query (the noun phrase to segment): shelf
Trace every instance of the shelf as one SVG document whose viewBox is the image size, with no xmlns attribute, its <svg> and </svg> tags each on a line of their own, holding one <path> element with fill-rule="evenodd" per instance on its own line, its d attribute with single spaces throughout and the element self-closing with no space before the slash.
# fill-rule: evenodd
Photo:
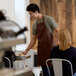
<svg viewBox="0 0 76 76">
<path fill-rule="evenodd" d="M 27 69 L 26 70 L 22 70 L 18 71 L 15 72 L 15 76 L 33 76 L 33 74 L 31 70 Z"/>
<path fill-rule="evenodd" d="M 16 45 L 25 43 L 25 39 L 24 38 L 18 39 L 20 38 L 12 38 L 10 39 L 5 39 L 1 41 L 0 42 L 0 49 L 4 48 L 11 47 Z"/>
</svg>

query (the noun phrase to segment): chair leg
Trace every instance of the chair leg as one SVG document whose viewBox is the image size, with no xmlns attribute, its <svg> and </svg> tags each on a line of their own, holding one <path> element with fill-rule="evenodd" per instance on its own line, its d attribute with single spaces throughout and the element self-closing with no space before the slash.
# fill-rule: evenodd
<svg viewBox="0 0 76 76">
<path fill-rule="evenodd" d="M 43 76 L 43 71 L 41 71 L 40 76 Z"/>
</svg>

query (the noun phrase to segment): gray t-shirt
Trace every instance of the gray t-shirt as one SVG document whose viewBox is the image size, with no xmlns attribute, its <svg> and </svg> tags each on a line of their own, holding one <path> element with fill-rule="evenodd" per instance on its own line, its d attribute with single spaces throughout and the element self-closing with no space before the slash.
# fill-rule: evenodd
<svg viewBox="0 0 76 76">
<path fill-rule="evenodd" d="M 52 17 L 45 15 L 44 16 L 44 21 L 48 30 L 53 34 L 53 30 L 57 27 L 57 25 L 55 21 Z M 43 19 L 41 19 L 39 20 L 34 22 L 32 29 L 32 35 L 36 35 L 36 31 L 37 21 L 39 23 L 43 22 Z"/>
</svg>

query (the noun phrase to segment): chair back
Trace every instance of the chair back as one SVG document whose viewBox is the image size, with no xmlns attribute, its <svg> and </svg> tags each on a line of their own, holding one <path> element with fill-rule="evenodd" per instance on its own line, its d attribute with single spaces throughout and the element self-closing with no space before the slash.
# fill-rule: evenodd
<svg viewBox="0 0 76 76">
<path fill-rule="evenodd" d="M 71 76 L 73 76 L 73 73 L 72 66 L 71 62 L 65 59 L 47 59 L 46 61 L 46 65 L 50 76 L 51 76 L 51 75 L 48 63 L 50 60 L 52 62 L 54 73 L 55 76 L 63 76 L 63 72 L 62 61 L 66 62 L 70 64 L 71 72 Z"/>
</svg>

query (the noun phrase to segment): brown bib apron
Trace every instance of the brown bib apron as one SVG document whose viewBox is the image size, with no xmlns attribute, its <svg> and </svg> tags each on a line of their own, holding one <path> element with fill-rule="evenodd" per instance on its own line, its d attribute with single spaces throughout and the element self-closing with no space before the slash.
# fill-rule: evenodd
<svg viewBox="0 0 76 76">
<path fill-rule="evenodd" d="M 47 28 L 44 22 L 44 16 L 43 18 L 43 22 L 38 24 L 38 23 L 37 21 L 36 33 L 37 31 L 38 42 L 38 46 L 37 50 L 38 50 L 37 62 L 38 66 L 44 66 L 46 61 L 46 60 L 50 58 L 51 49 L 53 45 L 53 36 L 49 30 Z"/>
</svg>

